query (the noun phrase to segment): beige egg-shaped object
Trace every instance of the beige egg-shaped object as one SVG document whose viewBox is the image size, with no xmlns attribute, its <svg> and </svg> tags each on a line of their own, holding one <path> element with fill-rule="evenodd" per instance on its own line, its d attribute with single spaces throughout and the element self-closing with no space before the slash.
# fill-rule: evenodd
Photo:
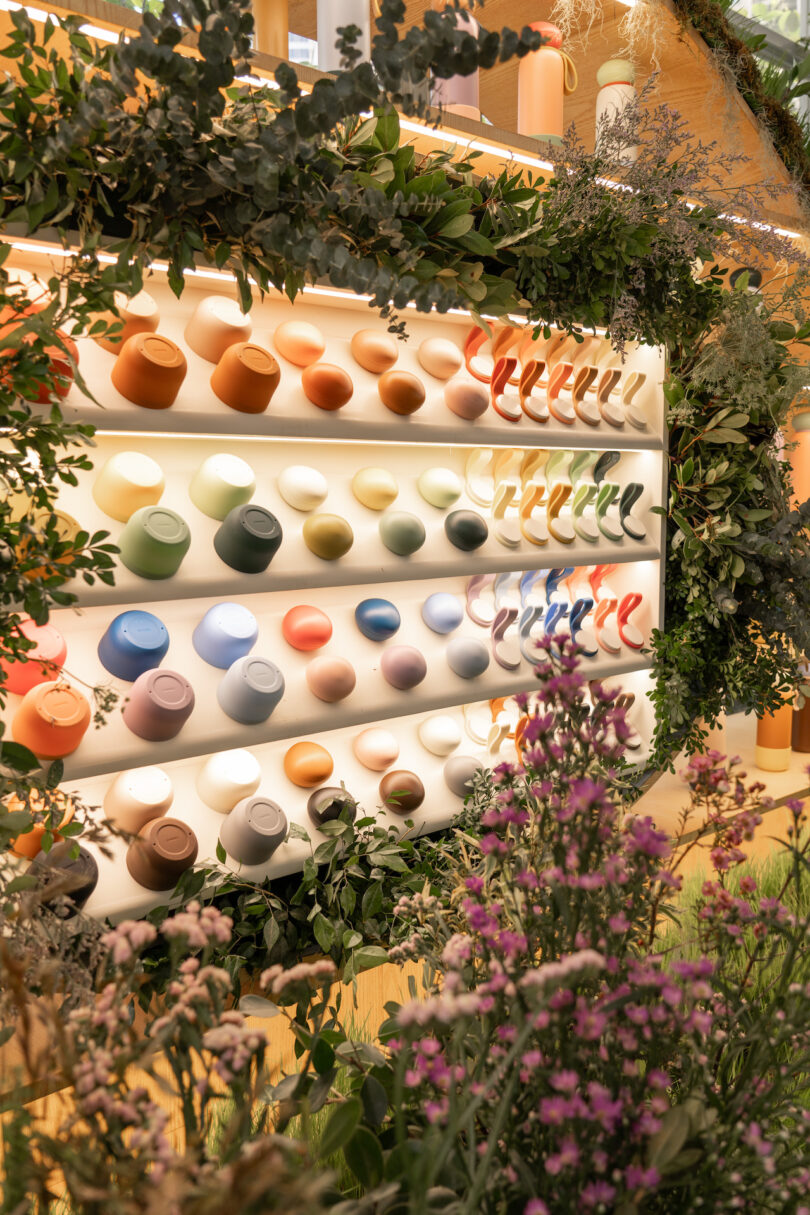
<svg viewBox="0 0 810 1215">
<path fill-rule="evenodd" d="M 319 361 L 325 352 L 326 344 L 322 333 L 315 325 L 304 321 L 290 320 L 281 323 L 274 331 L 273 342 L 276 351 L 284 358 L 298 367 L 306 367 Z"/>
<path fill-rule="evenodd" d="M 490 398 L 488 387 L 471 379 L 452 379 L 446 386 L 444 392 L 445 403 L 450 411 L 464 420 L 472 421 L 483 415 L 489 406 Z"/>
<path fill-rule="evenodd" d="M 417 357 L 421 367 L 429 374 L 438 379 L 444 381 L 448 380 L 459 372 L 463 365 L 463 354 L 459 347 L 448 338 L 432 337 L 422 341 L 417 351 Z"/>
<path fill-rule="evenodd" d="M 397 361 L 399 352 L 397 340 L 389 334 L 371 329 L 364 329 L 356 332 L 351 339 L 351 352 L 356 362 L 366 370 L 374 374 L 381 374 L 394 366 Z"/>
<path fill-rule="evenodd" d="M 296 510 L 304 512 L 313 510 L 325 500 L 328 492 L 328 483 L 323 474 L 310 466 L 300 465 L 290 465 L 279 474 L 276 484 L 279 493 L 286 503 Z"/>
<path fill-rule="evenodd" d="M 307 684 L 314 695 L 326 703 L 336 703 L 351 695 L 356 685 L 356 673 L 351 663 L 345 658 L 322 655 L 309 662 L 306 669 Z"/>
<path fill-rule="evenodd" d="M 354 738 L 352 746 L 355 756 L 361 764 L 373 771 L 383 771 L 396 761 L 399 755 L 400 748 L 396 738 L 390 731 L 380 727 L 371 727 L 365 729 Z"/>
<path fill-rule="evenodd" d="M 252 323 L 248 315 L 243 312 L 237 302 L 229 297 L 220 295 L 206 296 L 199 302 L 185 328 L 184 339 L 189 348 L 208 362 L 218 363 L 227 349 L 233 344 L 248 342 L 252 332 Z"/>
<path fill-rule="evenodd" d="M 359 502 L 370 509 L 377 511 L 383 511 L 397 498 L 399 487 L 395 477 L 386 469 L 375 467 L 368 467 L 359 470 L 355 473 L 351 483 L 352 492 Z"/>
<path fill-rule="evenodd" d="M 417 487 L 423 499 L 438 509 L 445 510 L 455 503 L 461 496 L 463 489 L 463 484 L 460 477 L 452 470 L 444 467 L 435 467 L 424 470 L 417 479 Z"/>
<path fill-rule="evenodd" d="M 118 322 L 123 326 L 114 339 L 102 336 L 96 339 L 97 343 L 106 350 L 117 355 L 126 339 L 138 333 L 153 333 L 157 331 L 160 318 L 157 302 L 148 291 L 142 291 L 129 298 L 122 292 L 114 292 L 114 300 L 118 316 L 111 312 L 100 318 L 109 323 Z"/>
</svg>

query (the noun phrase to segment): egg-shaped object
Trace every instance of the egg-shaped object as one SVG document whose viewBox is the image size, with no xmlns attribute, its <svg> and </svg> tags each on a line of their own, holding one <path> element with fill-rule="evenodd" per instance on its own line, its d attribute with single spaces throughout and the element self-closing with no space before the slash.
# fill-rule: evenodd
<svg viewBox="0 0 810 1215">
<path fill-rule="evenodd" d="M 433 631 L 440 634 L 448 634 L 461 625 L 464 615 L 464 609 L 462 601 L 459 597 L 448 592 L 435 592 L 426 599 L 422 606 L 421 613 L 424 623 Z"/>
<path fill-rule="evenodd" d="M 335 411 L 340 409 L 350 400 L 353 393 L 353 384 L 350 376 L 341 368 L 334 364 L 319 362 L 306 367 L 302 375 L 301 383 L 305 394 L 312 403 L 324 411 Z"/>
<path fill-rule="evenodd" d="M 445 757 L 451 754 L 460 744 L 462 740 L 462 732 L 459 723 L 452 717 L 448 715 L 435 715 L 425 719 L 419 724 L 417 732 L 420 741 L 425 749 L 440 757 Z"/>
<path fill-rule="evenodd" d="M 277 489 L 284 501 L 293 508 L 302 512 L 313 510 L 325 500 L 328 492 L 328 484 L 324 475 L 314 468 L 303 465 L 292 465 L 282 470 L 277 479 Z"/>
<path fill-rule="evenodd" d="M 448 664 L 455 674 L 464 679 L 473 679 L 481 675 L 487 670 L 490 660 L 489 647 L 481 639 L 466 637 L 458 637 L 451 640 L 447 645 L 446 656 Z"/>
<path fill-rule="evenodd" d="M 385 809 L 400 815 L 409 814 L 421 806 L 425 797 L 425 790 L 422 780 L 414 773 L 407 770 L 395 770 L 387 773 L 380 782 L 379 793 Z"/>
<path fill-rule="evenodd" d="M 145 289 L 128 298 L 124 293 L 115 291 L 114 300 L 117 316 L 112 311 L 99 318 L 110 324 L 116 323 L 120 326 L 114 338 L 102 336 L 95 339 L 101 347 L 117 355 L 123 343 L 130 337 L 140 332 L 156 332 L 159 324 L 159 311 L 157 303 Z"/>
<path fill-rule="evenodd" d="M 454 546 L 462 551 L 474 551 L 482 546 L 488 538 L 488 525 L 482 516 L 471 510 L 458 510 L 449 513 L 445 519 L 445 532 L 447 537 Z"/>
<path fill-rule="evenodd" d="M 417 487 L 422 498 L 437 509 L 446 510 L 459 499 L 463 491 L 463 484 L 460 477 L 451 469 L 440 467 L 426 469 L 417 479 Z"/>
<path fill-rule="evenodd" d="M 383 771 L 398 759 L 400 749 L 396 738 L 390 731 L 380 727 L 371 727 L 362 731 L 353 740 L 353 751 L 359 762 L 372 771 Z"/>
<path fill-rule="evenodd" d="M 319 649 L 328 643 L 332 635 L 332 624 L 330 618 L 319 608 L 308 605 L 297 605 L 287 611 L 282 620 L 282 634 L 287 642 L 297 650 L 307 652 Z"/>
<path fill-rule="evenodd" d="M 448 759 L 444 766 L 443 774 L 448 788 L 459 797 L 465 797 L 472 791 L 475 774 L 484 767 L 481 761 L 474 757 L 463 755 L 457 755 Z"/>
<path fill-rule="evenodd" d="M 298 787 L 311 788 L 329 779 L 334 769 L 334 761 L 328 750 L 320 744 L 307 740 L 302 740 L 289 747 L 284 756 L 283 765 L 285 774 L 290 781 Z"/>
<path fill-rule="evenodd" d="M 304 541 L 312 553 L 324 560 L 336 560 L 344 556 L 352 546 L 354 537 L 351 525 L 341 516 L 324 513 L 312 514 L 305 522 L 302 531 Z"/>
<path fill-rule="evenodd" d="M 459 372 L 463 364 L 463 355 L 461 349 L 448 338 L 433 337 L 422 341 L 417 350 L 417 358 L 422 368 L 429 374 L 440 380 L 448 380 Z"/>
<path fill-rule="evenodd" d="M 446 386 L 444 392 L 445 403 L 449 410 L 464 420 L 472 421 L 482 416 L 489 406 L 490 401 L 489 392 L 486 385 L 472 380 L 461 379 L 449 382 Z"/>
<path fill-rule="evenodd" d="M 185 328 L 184 337 L 187 346 L 205 360 L 217 364 L 230 345 L 248 342 L 252 332 L 252 322 L 236 301 L 226 296 L 214 295 L 203 298 L 196 307 Z"/>
<path fill-rule="evenodd" d="M 415 647 L 408 645 L 395 645 L 387 648 L 382 655 L 380 665 L 383 676 L 390 685 L 398 690 L 411 690 L 423 681 L 427 673 L 427 664 L 424 655 Z"/>
<path fill-rule="evenodd" d="M 357 471 L 352 478 L 351 487 L 355 498 L 363 505 L 375 511 L 381 511 L 387 508 L 397 497 L 399 488 L 396 478 L 386 469 L 375 467 L 367 467 Z"/>
<path fill-rule="evenodd" d="M 309 322 L 290 320 L 280 324 L 274 331 L 273 340 L 276 351 L 295 366 L 306 367 L 321 359 L 325 351 L 325 340 L 320 330 Z"/>
<path fill-rule="evenodd" d="M 326 703 L 336 703 L 351 695 L 356 685 L 356 674 L 354 668 L 347 659 L 336 657 L 320 656 L 308 664 L 306 671 L 307 684 L 314 695 Z"/>
<path fill-rule="evenodd" d="M 388 511 L 381 518 L 379 524 L 380 537 L 386 547 L 394 554 L 402 557 L 411 555 L 420 549 L 426 540 L 426 529 L 420 518 L 410 512 L 398 511 Z"/>
<path fill-rule="evenodd" d="M 353 797 L 344 789 L 340 787 L 326 787 L 316 790 L 310 796 L 307 803 L 308 815 L 313 825 L 319 828 L 325 823 L 335 821 L 343 817 L 352 822 L 356 819 L 357 806 Z"/>
<path fill-rule="evenodd" d="M 393 367 L 397 360 L 399 351 L 397 340 L 390 334 L 370 329 L 356 331 L 351 340 L 351 352 L 356 362 L 366 370 L 374 374 L 381 374 Z"/>
<path fill-rule="evenodd" d="M 393 413 L 402 416 L 413 414 L 424 404 L 426 396 L 424 385 L 418 377 L 408 372 L 393 370 L 383 373 L 378 382 L 378 391 L 383 404 Z"/>
<path fill-rule="evenodd" d="M 401 623 L 401 617 L 399 611 L 393 603 L 385 599 L 379 598 L 368 598 L 359 603 L 355 610 L 355 620 L 358 628 L 362 634 L 372 641 L 379 642 L 387 640 L 397 632 Z"/>
</svg>

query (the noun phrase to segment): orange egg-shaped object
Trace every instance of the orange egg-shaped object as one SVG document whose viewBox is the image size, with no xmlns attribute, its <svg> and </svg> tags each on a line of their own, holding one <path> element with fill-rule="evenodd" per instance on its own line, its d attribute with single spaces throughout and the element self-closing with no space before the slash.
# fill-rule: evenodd
<svg viewBox="0 0 810 1215">
<path fill-rule="evenodd" d="M 353 393 L 353 384 L 351 378 L 346 371 L 334 364 L 318 362 L 307 366 L 302 375 L 302 387 L 308 399 L 319 408 L 326 411 L 335 411 L 343 407 L 350 400 Z"/>
<path fill-rule="evenodd" d="M 309 663 L 306 673 L 307 684 L 314 695 L 326 703 L 336 703 L 351 695 L 356 685 L 356 673 L 350 662 L 344 658 L 321 656 Z"/>
<path fill-rule="evenodd" d="M 297 605 L 287 611 L 282 621 L 282 633 L 286 641 L 297 650 L 307 652 L 319 649 L 328 643 L 332 635 L 332 623 L 328 616 L 317 607 L 306 605 Z"/>
<path fill-rule="evenodd" d="M 285 754 L 283 764 L 286 776 L 293 784 L 303 788 L 312 788 L 329 779 L 334 769 L 334 762 L 328 750 L 320 744 L 307 740 L 298 742 L 290 746 Z"/>
<path fill-rule="evenodd" d="M 404 417 L 414 413 L 425 403 L 426 395 L 424 384 L 418 377 L 408 372 L 391 370 L 382 374 L 378 382 L 378 392 L 383 403 L 391 412 Z"/>
<path fill-rule="evenodd" d="M 285 359 L 297 366 L 306 367 L 320 360 L 325 352 L 325 341 L 322 333 L 317 327 L 309 322 L 291 320 L 282 323 L 274 330 L 273 341 L 276 351 Z"/>
<path fill-rule="evenodd" d="M 444 381 L 448 380 L 460 371 L 463 364 L 463 355 L 459 347 L 448 338 L 432 337 L 423 340 L 418 349 L 417 356 L 419 363 L 426 372 L 436 378 Z"/>
<path fill-rule="evenodd" d="M 393 367 L 398 360 L 398 342 L 389 334 L 370 329 L 363 329 L 355 333 L 351 340 L 351 352 L 356 362 L 366 370 L 374 374 L 381 374 Z"/>
</svg>

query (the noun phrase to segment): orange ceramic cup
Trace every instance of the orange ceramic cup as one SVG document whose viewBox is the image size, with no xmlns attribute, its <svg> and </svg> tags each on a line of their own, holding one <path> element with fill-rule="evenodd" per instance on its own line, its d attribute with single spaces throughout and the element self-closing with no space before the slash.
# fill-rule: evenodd
<svg viewBox="0 0 810 1215">
<path fill-rule="evenodd" d="M 66 643 L 61 633 L 50 623 L 39 626 L 30 618 L 24 618 L 18 625 L 19 634 L 35 644 L 34 648 L 26 651 L 23 657 L 18 661 L 0 658 L 0 683 L 6 691 L 22 696 L 36 685 L 56 679 L 64 663 L 67 651 Z"/>
<path fill-rule="evenodd" d="M 271 353 L 259 345 L 245 341 L 230 345 L 221 356 L 211 376 L 211 387 L 219 399 L 230 408 L 242 413 L 255 414 L 265 411 L 280 382 L 280 371 L 278 363 Z"/>
<path fill-rule="evenodd" d="M 174 403 L 187 372 L 187 361 L 181 349 L 170 339 L 159 334 L 142 332 L 134 335 L 124 342 L 111 373 L 112 385 L 128 400 L 140 407 L 157 410 L 167 409 Z"/>
<path fill-rule="evenodd" d="M 32 791 L 29 797 L 28 806 L 14 794 L 5 801 L 6 812 L 18 812 L 28 808 L 33 816 L 44 815 L 49 808 L 63 813 L 58 825 L 62 829 L 74 818 L 76 806 L 73 800 L 63 793 L 57 790 L 49 794 L 49 800 L 47 805 L 42 795 L 37 791 Z M 46 832 L 46 823 L 36 821 L 31 830 L 15 838 L 10 845 L 13 855 L 22 858 L 33 859 L 41 850 L 43 836 Z M 56 829 L 51 829 L 51 833 L 57 842 L 63 838 Z"/>
<path fill-rule="evenodd" d="M 67 684 L 57 681 L 50 681 L 38 685 L 25 694 L 12 720 L 11 731 L 15 741 L 26 747 L 39 757 L 47 759 L 57 759 L 70 754 L 78 748 L 90 723 L 91 715 L 89 703 L 81 693 Z"/>
<path fill-rule="evenodd" d="M 54 525 L 58 540 L 62 542 L 71 542 L 82 529 L 78 521 L 66 512 L 57 510 L 52 512 L 39 511 L 32 515 L 30 521 L 32 527 L 37 531 L 44 533 L 47 529 L 50 514 L 53 514 L 55 521 Z M 54 576 L 63 573 L 58 566 L 71 563 L 75 550 L 68 550 L 60 556 L 54 559 L 54 565 L 39 566 L 34 569 L 24 571 L 24 576 L 30 580 Z M 23 561 L 29 546 L 29 539 L 24 537 L 17 549 L 17 556 Z"/>
</svg>

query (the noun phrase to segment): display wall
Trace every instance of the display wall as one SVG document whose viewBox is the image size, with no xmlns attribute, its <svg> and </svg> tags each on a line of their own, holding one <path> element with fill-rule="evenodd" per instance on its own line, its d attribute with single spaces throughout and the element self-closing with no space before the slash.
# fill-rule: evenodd
<svg viewBox="0 0 810 1215">
<path fill-rule="evenodd" d="M 123 699 L 104 726 L 80 731 L 65 758 L 65 790 L 148 832 L 162 812 L 193 830 L 199 859 L 212 858 L 221 832 L 231 863 L 250 879 L 291 872 L 310 854 L 306 841 L 282 838 L 266 802 L 319 841 L 318 816 L 332 811 L 317 789 L 346 789 L 371 813 L 382 804 L 392 823 L 411 817 L 418 832 L 446 826 L 460 807 L 471 764 L 513 757 L 514 692 L 532 690 L 531 639 L 546 628 L 576 628 L 590 676 L 619 683 L 631 696 L 638 759 L 652 730 L 646 638 L 661 622 L 662 506 L 664 489 L 663 352 L 633 347 L 624 363 L 603 339 L 534 341 L 527 330 L 497 328 L 491 340 L 464 314 L 426 316 L 404 309 L 409 340 L 391 345 L 383 323 L 363 299 L 314 289 L 295 303 L 267 297 L 240 321 L 229 276 L 201 271 L 177 300 L 158 271 L 145 284 L 158 310 L 147 320 L 162 340 L 140 367 L 133 337 L 118 354 L 89 339 L 78 340 L 79 365 L 95 403 L 73 386 L 64 401 L 65 416 L 90 421 L 98 428 L 93 470 L 59 497 L 66 537 L 73 517 L 90 531 L 107 527 L 122 549 L 113 586 L 71 584 L 81 607 L 52 613 L 51 623 L 66 642 L 65 670 L 89 683 L 111 683 Z M 169 896 L 132 858 L 122 840 L 99 863 L 99 883 L 86 909 L 105 916 L 138 915 Z M 27 694 L 9 696 L 7 722 L 21 742 L 37 738 Z M 46 276 L 51 252 L 28 242 L 14 254 L 19 268 Z M 171 379 L 173 359 L 187 366 L 172 403 L 161 409 L 135 402 L 168 392 L 160 359 Z M 230 388 L 222 378 L 237 349 L 234 337 L 266 352 L 244 355 Z M 267 408 L 250 395 L 251 385 L 266 389 L 274 365 L 279 373 Z M 230 849 L 249 859 L 253 845 L 273 856 L 240 866 Z M 214 765 L 209 758 L 232 748 L 251 752 Z M 221 808 L 243 793 L 229 829 Z"/>
</svg>

